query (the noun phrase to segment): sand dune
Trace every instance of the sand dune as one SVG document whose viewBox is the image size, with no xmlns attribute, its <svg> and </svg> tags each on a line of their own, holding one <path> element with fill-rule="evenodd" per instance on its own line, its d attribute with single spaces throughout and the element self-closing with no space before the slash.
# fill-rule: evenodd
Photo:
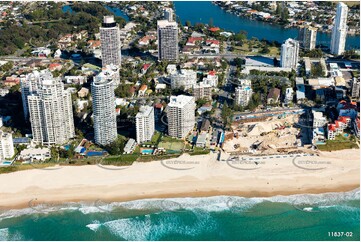
<svg viewBox="0 0 361 242">
<path fill-rule="evenodd" d="M 311 193 L 346 191 L 354 189 L 359 187 L 360 173 L 360 157 L 358 149 L 332 152 L 321 152 L 320 156 L 291 158 L 282 156 L 278 158 L 266 159 L 260 158 L 255 162 L 254 158 L 237 161 L 216 161 L 216 154 L 196 156 L 184 155 L 176 159 L 143 163 L 136 163 L 129 167 L 102 167 L 94 165 L 84 166 L 69 166 L 58 169 L 48 170 L 35 169 L 0 175 L 0 207 L 26 207 L 33 200 L 48 202 L 91 201 L 99 199 L 103 201 L 121 201 L 145 198 L 202 196 L 225 195 L 235 195 L 251 197 Z"/>
</svg>

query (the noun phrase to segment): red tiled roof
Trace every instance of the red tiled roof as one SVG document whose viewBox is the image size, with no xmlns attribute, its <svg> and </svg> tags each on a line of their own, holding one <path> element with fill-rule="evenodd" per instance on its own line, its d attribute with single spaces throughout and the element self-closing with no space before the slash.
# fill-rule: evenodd
<svg viewBox="0 0 361 242">
<path fill-rule="evenodd" d="M 336 130 L 336 125 L 334 124 L 329 124 L 328 126 L 328 130 L 331 131 L 335 132 Z"/>
<path fill-rule="evenodd" d="M 201 37 L 192 37 L 188 38 L 187 44 L 188 43 L 195 43 L 197 41 L 201 41 L 204 39 Z"/>
<path fill-rule="evenodd" d="M 143 84 L 140 88 L 139 90 L 141 91 L 145 91 L 147 89 L 147 85 L 145 85 Z"/>
<path fill-rule="evenodd" d="M 142 68 L 144 70 L 146 70 L 152 65 L 148 63 L 146 64 L 144 64 Z"/>
<path fill-rule="evenodd" d="M 219 45 L 219 41 L 217 40 L 206 40 L 206 44 L 212 44 Z"/>
<path fill-rule="evenodd" d="M 213 76 L 216 75 L 216 71 L 212 70 L 211 72 L 210 70 L 208 74 Z"/>
<path fill-rule="evenodd" d="M 212 32 L 216 32 L 220 30 L 220 28 L 218 27 L 214 27 L 207 29 Z"/>
</svg>

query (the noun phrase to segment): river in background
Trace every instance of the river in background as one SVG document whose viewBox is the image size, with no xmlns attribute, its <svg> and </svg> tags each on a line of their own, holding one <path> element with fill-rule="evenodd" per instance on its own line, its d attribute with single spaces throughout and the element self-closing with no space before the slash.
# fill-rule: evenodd
<svg viewBox="0 0 361 242">
<path fill-rule="evenodd" d="M 255 37 L 259 39 L 265 39 L 271 41 L 275 41 L 282 43 L 289 38 L 296 38 L 298 34 L 297 28 L 285 28 L 279 25 L 275 25 L 260 21 L 251 20 L 247 18 L 234 15 L 225 11 L 218 6 L 211 3 L 211 1 L 175 1 L 174 4 L 175 8 L 175 12 L 183 24 L 188 20 L 193 24 L 200 23 L 208 24 L 212 18 L 212 20 L 214 25 L 226 30 L 227 31 L 231 31 L 237 33 L 242 30 L 246 31 L 248 34 L 248 38 Z M 360 49 L 360 35 L 348 35 L 346 42 L 346 49 Z M 318 32 L 317 37 L 317 45 L 321 44 L 326 46 L 330 46 L 331 34 Z M 128 22 L 129 18 L 123 11 L 116 7 L 107 6 L 105 7 L 117 16 L 122 17 Z M 61 10 L 72 12 L 71 6 L 64 6 Z"/>
<path fill-rule="evenodd" d="M 256 37 L 261 40 L 263 38 L 270 41 L 284 42 L 288 38 L 296 38 L 298 34 L 298 30 L 295 28 L 284 28 L 279 25 L 275 25 L 260 21 L 251 20 L 247 18 L 234 15 L 225 11 L 218 6 L 209 1 L 192 1 L 188 2 L 184 1 L 175 1 L 174 4 L 177 16 L 178 16 L 183 24 L 188 20 L 193 24 L 200 23 L 208 24 L 211 18 L 214 25 L 223 29 L 237 33 L 241 30 L 248 32 L 248 38 Z M 348 35 L 346 42 L 346 49 L 360 49 L 360 36 L 356 36 Z M 331 34 L 318 32 L 317 37 L 317 44 L 320 44 L 330 46 Z"/>
</svg>

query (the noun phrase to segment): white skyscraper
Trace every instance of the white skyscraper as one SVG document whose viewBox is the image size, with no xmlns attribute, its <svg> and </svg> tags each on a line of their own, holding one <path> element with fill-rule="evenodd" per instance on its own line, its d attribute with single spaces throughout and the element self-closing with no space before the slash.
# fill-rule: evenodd
<svg viewBox="0 0 361 242">
<path fill-rule="evenodd" d="M 155 129 L 154 108 L 151 106 L 141 106 L 136 116 L 136 140 L 138 144 L 148 141 L 150 141 L 154 133 Z"/>
<path fill-rule="evenodd" d="M 31 127 L 32 129 L 33 141 L 38 144 L 45 145 L 62 144 L 75 136 L 72 106 L 71 93 L 64 89 L 64 85 L 59 78 L 54 78 L 49 71 L 44 71 L 40 73 L 34 73 L 36 78 L 27 80 L 29 85 L 29 86 L 38 86 L 30 91 L 27 96 L 23 93 L 23 98 L 27 98 L 27 106 L 30 118 Z M 36 82 L 36 84 L 30 83 L 32 82 Z"/>
<path fill-rule="evenodd" d="M 178 59 L 178 26 L 176 22 L 171 22 L 167 20 L 159 20 L 157 23 L 158 46 L 158 60 L 177 61 Z"/>
<path fill-rule="evenodd" d="M 340 55 L 345 51 L 345 47 L 347 32 L 347 22 L 348 6 L 341 2 L 340 1 L 337 5 L 336 16 L 334 21 L 334 25 L 332 30 L 331 45 L 331 53 L 336 55 Z"/>
<path fill-rule="evenodd" d="M 93 82 L 91 86 L 92 99 L 93 111 L 94 131 L 94 135 L 95 143 L 101 145 L 107 145 L 111 143 L 116 140 L 117 136 L 117 127 L 115 105 L 114 82 L 111 75 L 105 71 L 104 71 L 95 76 Z"/>
<path fill-rule="evenodd" d="M 36 92 L 39 88 L 39 83 L 41 83 L 41 80 L 50 75 L 52 74 L 46 69 L 39 72 L 40 71 L 33 71 L 33 72 L 26 75 L 21 75 L 20 78 L 21 91 L 23 107 L 25 120 L 28 120 L 29 118 L 28 101 L 27 97 L 31 94 Z"/>
<path fill-rule="evenodd" d="M 251 81 L 249 80 L 241 80 L 241 85 L 235 88 L 235 103 L 238 105 L 243 106 L 243 107 L 248 105 L 250 99 L 251 99 L 253 91 L 252 90 L 251 85 Z"/>
<path fill-rule="evenodd" d="M 168 134 L 173 137 L 184 138 L 191 131 L 192 131 L 195 124 L 195 109 L 196 105 L 195 104 L 194 97 L 190 96 L 181 95 L 177 96 L 170 96 L 170 102 L 167 107 L 168 129 Z"/>
<path fill-rule="evenodd" d="M 193 88 L 197 81 L 197 74 L 196 72 L 192 70 L 183 69 L 179 71 L 170 75 L 171 83 L 171 88 L 174 89 L 181 88 L 182 86 L 185 90 Z"/>
<path fill-rule="evenodd" d="M 298 38 L 302 45 L 304 49 L 309 50 L 311 50 L 315 48 L 316 46 L 317 28 L 310 26 L 301 26 L 299 30 L 299 38 Z"/>
<path fill-rule="evenodd" d="M 112 65 L 119 66 L 121 65 L 121 53 L 120 32 L 119 27 L 114 20 L 114 16 L 104 16 L 103 22 L 101 27 L 100 28 L 101 51 L 102 65 L 104 67 L 108 65 Z"/>
<path fill-rule="evenodd" d="M 299 42 L 293 39 L 288 38 L 285 42 L 281 47 L 281 60 L 280 58 L 281 67 L 287 68 L 291 68 L 296 69 L 298 63 L 299 51 Z"/>
<path fill-rule="evenodd" d="M 0 162 L 4 159 L 11 158 L 15 155 L 14 149 L 12 135 L 11 133 L 7 133 L 0 130 Z"/>
</svg>

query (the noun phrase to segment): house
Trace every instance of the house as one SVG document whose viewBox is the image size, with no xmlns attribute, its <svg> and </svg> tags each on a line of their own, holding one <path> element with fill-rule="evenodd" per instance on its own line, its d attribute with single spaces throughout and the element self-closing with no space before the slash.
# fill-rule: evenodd
<svg viewBox="0 0 361 242">
<path fill-rule="evenodd" d="M 221 43 L 217 40 L 212 40 L 214 39 L 208 40 L 210 39 L 207 40 L 206 41 L 206 45 L 211 47 L 214 48 L 219 48 L 219 43 Z"/>
<path fill-rule="evenodd" d="M 186 45 L 187 46 L 196 46 L 194 45 L 198 44 L 203 41 L 203 38 L 201 37 L 192 37 L 188 38 Z"/>
<path fill-rule="evenodd" d="M 87 42 L 88 46 L 87 48 L 92 50 L 99 49 L 101 46 L 101 41 L 99 40 L 90 40 Z"/>
<path fill-rule="evenodd" d="M 141 97 L 145 96 L 146 92 L 148 88 L 147 89 L 147 85 L 143 84 L 143 86 L 142 84 L 138 91 L 138 96 Z"/>
<path fill-rule="evenodd" d="M 151 66 L 153 64 L 151 63 L 147 63 L 143 65 L 141 69 L 141 73 L 144 75 L 148 70 Z"/>
<path fill-rule="evenodd" d="M 54 70 L 60 71 L 62 69 L 62 65 L 59 63 L 50 63 L 48 67 L 50 71 L 56 71 Z"/>
<path fill-rule="evenodd" d="M 212 27 L 208 29 L 210 32 L 215 32 L 220 31 L 220 28 L 218 27 Z"/>
<path fill-rule="evenodd" d="M 277 88 L 271 88 L 267 96 L 267 104 L 271 104 L 278 103 L 279 101 L 280 94 L 281 90 Z"/>
<path fill-rule="evenodd" d="M 160 83 L 158 83 L 155 88 L 156 93 L 159 93 L 165 90 L 166 88 L 166 84 Z"/>
<path fill-rule="evenodd" d="M 83 98 L 87 97 L 89 93 L 89 89 L 84 87 L 83 87 L 77 92 L 78 96 L 78 97 Z"/>
<path fill-rule="evenodd" d="M 134 97 L 135 93 L 137 89 L 136 86 L 132 86 L 129 88 L 129 92 L 131 95 L 131 97 Z"/>
<path fill-rule="evenodd" d="M 18 76 L 14 75 L 11 76 L 7 77 L 6 78 L 4 82 L 3 81 L 4 86 L 9 87 L 10 87 L 20 84 L 20 78 Z"/>
<path fill-rule="evenodd" d="M 143 37 L 139 40 L 138 44 L 142 46 L 146 46 L 150 44 L 151 41 L 156 40 L 156 37 L 152 35 L 147 35 Z"/>
</svg>

